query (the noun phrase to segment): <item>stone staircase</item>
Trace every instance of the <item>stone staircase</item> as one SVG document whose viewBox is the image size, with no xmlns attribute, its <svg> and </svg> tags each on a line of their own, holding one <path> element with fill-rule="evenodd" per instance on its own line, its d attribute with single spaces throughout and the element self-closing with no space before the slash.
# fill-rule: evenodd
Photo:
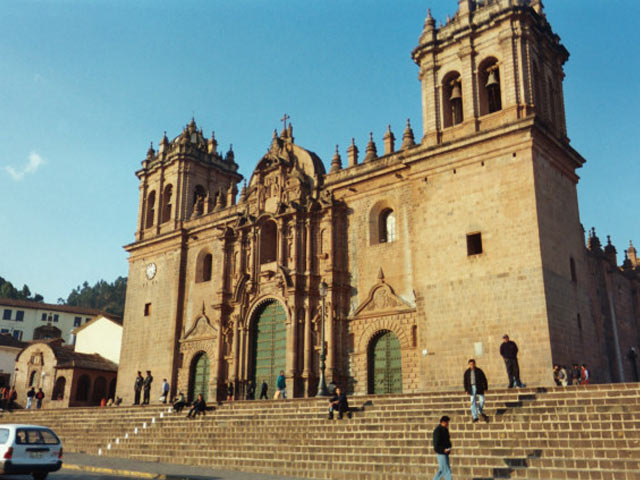
<svg viewBox="0 0 640 480">
<path fill-rule="evenodd" d="M 400 395 L 351 397 L 351 407 L 358 407 L 351 419 L 328 421 L 325 399 L 300 399 L 273 401 L 242 401 L 218 406 L 215 411 L 194 420 L 169 412 L 167 406 L 101 408 L 82 408 L 63 410 L 20 411 L 2 416 L 0 422 L 45 424 L 55 429 L 62 438 L 67 450 L 142 460 L 199 465 L 308 478 L 356 480 L 401 479 L 414 480 L 432 477 L 437 467 L 431 445 L 431 436 L 440 416 L 447 413 L 451 418 L 450 428 L 454 450 L 450 459 L 455 479 L 585 479 L 640 480 L 640 384 L 616 384 L 544 389 L 496 390 L 486 395 L 485 411 L 490 417 L 490 423 L 471 423 L 467 396 L 455 391 Z"/>
</svg>

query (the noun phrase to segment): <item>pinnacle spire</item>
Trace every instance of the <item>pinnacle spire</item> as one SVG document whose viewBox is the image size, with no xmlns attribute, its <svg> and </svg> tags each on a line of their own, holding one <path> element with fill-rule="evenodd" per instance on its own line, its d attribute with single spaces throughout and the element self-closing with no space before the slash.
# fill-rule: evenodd
<svg viewBox="0 0 640 480">
<path fill-rule="evenodd" d="M 332 159 L 331 167 L 329 173 L 334 173 L 342 169 L 342 161 L 339 152 L 339 148 L 337 144 L 336 147 L 334 155 Z"/>
<path fill-rule="evenodd" d="M 377 157 L 377 149 L 374 141 L 373 138 L 372 132 L 370 132 L 370 138 L 368 143 L 366 147 L 366 152 L 364 160 L 364 162 L 368 162 L 376 159 Z"/>
<path fill-rule="evenodd" d="M 415 140 L 413 131 L 410 123 L 410 119 L 407 119 L 407 123 L 405 129 L 403 133 L 403 139 L 401 147 L 403 149 L 409 148 L 415 146 Z"/>
</svg>

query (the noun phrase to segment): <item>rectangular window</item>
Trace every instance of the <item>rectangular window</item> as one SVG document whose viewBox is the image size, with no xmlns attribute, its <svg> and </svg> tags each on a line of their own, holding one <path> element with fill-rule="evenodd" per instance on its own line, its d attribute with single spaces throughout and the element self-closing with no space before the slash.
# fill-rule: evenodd
<svg viewBox="0 0 640 480">
<path fill-rule="evenodd" d="M 151 303 L 146 303 L 144 309 L 144 316 L 149 316 L 151 313 Z"/>
<path fill-rule="evenodd" d="M 82 321 L 82 317 L 75 317 L 74 320 L 74 327 L 77 327 L 81 325 Z"/>
<path fill-rule="evenodd" d="M 42 321 L 46 321 L 47 319 L 47 315 L 46 313 L 42 313 L 41 320 Z"/>
<path fill-rule="evenodd" d="M 477 232 L 478 233 L 467 234 L 467 246 L 468 256 L 477 255 L 483 253 L 481 233 Z"/>
<path fill-rule="evenodd" d="M 10 330 L 6 328 L 2 328 L 0 331 L 0 333 L 9 333 L 10 331 Z"/>
<path fill-rule="evenodd" d="M 86 319 L 85 317 L 85 323 L 87 323 L 91 320 L 88 316 Z"/>
<path fill-rule="evenodd" d="M 54 314 L 53 319 L 53 321 L 57 323 L 59 320 L 59 316 L 58 314 Z"/>
<path fill-rule="evenodd" d="M 573 257 L 570 257 L 570 268 L 571 280 L 573 283 L 577 283 L 577 277 L 576 270 L 575 261 Z"/>
<path fill-rule="evenodd" d="M 21 340 L 22 338 L 22 333 L 24 333 L 20 330 L 14 330 L 13 333 L 13 338 L 17 340 Z"/>
<path fill-rule="evenodd" d="M 16 314 L 16 321 L 23 321 L 24 319 L 24 311 L 17 311 Z"/>
<path fill-rule="evenodd" d="M 12 310 L 8 309 L 4 309 L 3 316 L 3 320 L 11 320 Z"/>
</svg>

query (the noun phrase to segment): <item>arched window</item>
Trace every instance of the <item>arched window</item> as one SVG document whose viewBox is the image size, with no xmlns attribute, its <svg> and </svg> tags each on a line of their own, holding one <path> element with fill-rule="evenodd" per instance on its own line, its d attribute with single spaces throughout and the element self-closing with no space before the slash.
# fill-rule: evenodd
<svg viewBox="0 0 640 480">
<path fill-rule="evenodd" d="M 451 72 L 444 77 L 442 85 L 443 123 L 445 128 L 462 123 L 463 119 L 463 103 L 461 77 L 458 72 Z"/>
<path fill-rule="evenodd" d="M 162 201 L 163 202 L 162 209 L 162 216 L 161 223 L 164 223 L 170 220 L 171 216 L 171 212 L 172 204 L 171 206 L 172 190 L 172 185 L 170 184 L 165 187 L 163 196 Z"/>
<path fill-rule="evenodd" d="M 502 106 L 501 99 L 500 74 L 497 59 L 493 58 L 489 58 L 482 62 L 478 71 L 479 96 L 480 104 L 480 111 L 481 115 L 492 113 L 501 110 Z"/>
<path fill-rule="evenodd" d="M 212 276 L 212 255 L 206 251 L 201 251 L 198 255 L 197 263 L 196 268 L 196 283 L 205 282 L 210 281 Z"/>
<path fill-rule="evenodd" d="M 277 257 L 277 227 L 274 221 L 268 220 L 262 226 L 260 232 L 260 263 L 263 264 L 275 261 Z"/>
<path fill-rule="evenodd" d="M 380 215 L 379 222 L 379 243 L 390 243 L 396 240 L 396 224 L 395 215 L 393 210 L 389 208 L 382 210 Z"/>
<path fill-rule="evenodd" d="M 199 216 L 203 214 L 205 210 L 205 205 L 206 191 L 202 185 L 197 185 L 194 190 L 193 205 L 193 210 L 196 215 Z"/>
<path fill-rule="evenodd" d="M 64 377 L 58 377 L 56 380 L 52 396 L 52 400 L 61 400 L 64 398 L 66 383 L 66 378 Z"/>
<path fill-rule="evenodd" d="M 80 402 L 84 402 L 88 401 L 89 397 L 89 393 L 91 385 L 91 381 L 88 375 L 84 374 L 78 380 L 76 391 L 75 400 Z"/>
<path fill-rule="evenodd" d="M 155 211 L 155 203 L 156 195 L 155 191 L 151 191 L 147 197 L 146 216 L 146 223 L 145 227 L 148 228 L 152 227 L 154 223 Z"/>
</svg>

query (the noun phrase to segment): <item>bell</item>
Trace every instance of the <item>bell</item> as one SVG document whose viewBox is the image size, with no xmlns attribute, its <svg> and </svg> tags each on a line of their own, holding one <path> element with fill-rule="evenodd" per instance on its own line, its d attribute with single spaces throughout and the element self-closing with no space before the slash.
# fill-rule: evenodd
<svg viewBox="0 0 640 480">
<path fill-rule="evenodd" d="M 460 99 L 462 98 L 460 84 L 456 82 L 457 83 L 454 83 L 451 90 L 451 94 L 449 100 L 451 101 L 456 99 Z"/>
<path fill-rule="evenodd" d="M 489 72 L 489 73 L 486 85 L 484 85 L 488 88 L 494 86 L 499 86 L 499 84 L 495 70 L 493 70 Z"/>
</svg>

